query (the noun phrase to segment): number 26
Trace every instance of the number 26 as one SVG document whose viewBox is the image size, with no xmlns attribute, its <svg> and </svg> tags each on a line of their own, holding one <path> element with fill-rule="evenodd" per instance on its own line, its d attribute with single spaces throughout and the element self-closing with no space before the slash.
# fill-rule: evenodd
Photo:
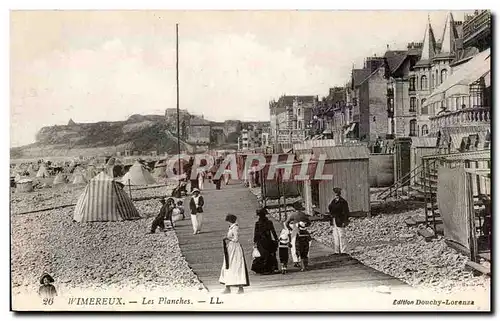
<svg viewBox="0 0 500 321">
<path fill-rule="evenodd" d="M 53 303 L 53 298 L 44 298 L 43 301 L 43 305 L 52 305 Z"/>
</svg>

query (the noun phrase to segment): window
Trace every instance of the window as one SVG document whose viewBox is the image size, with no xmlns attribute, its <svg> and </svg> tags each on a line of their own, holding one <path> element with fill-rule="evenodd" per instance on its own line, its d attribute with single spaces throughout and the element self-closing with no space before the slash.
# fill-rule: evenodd
<svg viewBox="0 0 500 321">
<path fill-rule="evenodd" d="M 298 117 L 299 116 L 301 115 L 301 110 L 302 109 L 298 108 L 297 113 Z"/>
<path fill-rule="evenodd" d="M 416 81 L 415 77 L 411 77 L 410 79 L 409 86 L 409 91 L 415 91 L 416 86 L 415 79 Z"/>
<path fill-rule="evenodd" d="M 414 119 L 413 118 L 410 122 L 410 131 L 409 136 L 417 136 L 417 125 L 416 123 L 418 122 Z"/>
<path fill-rule="evenodd" d="M 438 70 L 436 70 L 435 75 L 435 87 L 437 87 L 440 82 L 439 81 L 439 74 Z"/>
<path fill-rule="evenodd" d="M 423 125 L 421 129 L 422 135 L 423 136 L 427 135 L 428 133 L 428 127 L 427 125 Z"/>
<path fill-rule="evenodd" d="M 428 106 L 424 106 L 424 104 L 426 100 L 425 98 L 421 100 L 421 114 L 423 115 L 427 115 L 428 113 Z"/>
<path fill-rule="evenodd" d="M 416 110 L 416 99 L 415 97 L 411 97 L 410 100 L 410 110 L 408 111 L 412 112 L 415 112 Z"/>
<path fill-rule="evenodd" d="M 427 78 L 425 75 L 421 77 L 421 81 L 420 86 L 421 84 L 421 90 L 426 90 L 427 88 Z"/>
<path fill-rule="evenodd" d="M 434 74 L 431 75 L 431 80 L 430 89 L 434 88 L 435 86 L 435 82 L 436 80 Z"/>
<path fill-rule="evenodd" d="M 447 76 L 447 70 L 445 69 L 444 68 L 441 72 L 441 83 L 442 83 L 446 80 Z"/>
</svg>

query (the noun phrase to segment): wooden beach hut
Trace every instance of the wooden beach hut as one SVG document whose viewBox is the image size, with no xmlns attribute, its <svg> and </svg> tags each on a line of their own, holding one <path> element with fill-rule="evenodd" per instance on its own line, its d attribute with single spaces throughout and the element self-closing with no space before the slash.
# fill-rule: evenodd
<svg viewBox="0 0 500 321">
<path fill-rule="evenodd" d="M 361 145 L 356 146 L 341 146 L 319 147 L 313 147 L 312 150 L 314 158 L 318 162 L 315 175 L 311 181 L 311 198 L 313 205 L 320 214 L 328 214 L 328 206 L 333 198 L 333 188 L 338 187 L 342 189 L 342 196 L 349 202 L 350 216 L 366 216 L 370 214 L 370 195 L 369 172 L 369 163 L 370 153 L 368 147 Z M 331 179 L 317 179 L 320 175 L 332 175 Z M 324 165 L 321 171 L 321 159 L 324 159 Z"/>
</svg>

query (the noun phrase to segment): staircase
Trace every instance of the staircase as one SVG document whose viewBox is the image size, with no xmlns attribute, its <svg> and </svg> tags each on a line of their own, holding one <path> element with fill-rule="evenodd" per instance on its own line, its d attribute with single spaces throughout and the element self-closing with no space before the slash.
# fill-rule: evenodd
<svg viewBox="0 0 500 321">
<path fill-rule="evenodd" d="M 418 219 L 417 223 L 423 223 L 428 227 L 432 228 L 435 234 L 443 234 L 443 223 L 439 212 L 437 200 L 438 167 L 436 159 L 426 159 L 424 163 L 418 166 L 396 182 L 391 186 L 381 192 L 377 197 L 380 201 L 386 201 L 391 198 L 412 200 L 422 202 L 425 209 L 425 217 Z"/>
<path fill-rule="evenodd" d="M 444 228 L 441 216 L 440 215 L 437 200 L 438 178 L 438 165 L 436 160 L 428 159 L 429 160 L 424 160 L 423 169 L 419 178 L 415 182 L 413 189 L 418 191 L 418 193 L 423 196 L 425 203 L 425 222 L 427 227 L 431 227 L 436 234 L 444 235 Z"/>
</svg>

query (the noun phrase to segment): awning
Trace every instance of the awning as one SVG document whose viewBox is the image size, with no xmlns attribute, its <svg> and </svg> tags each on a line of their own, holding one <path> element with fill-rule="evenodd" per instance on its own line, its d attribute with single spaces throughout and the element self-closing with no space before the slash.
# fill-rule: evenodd
<svg viewBox="0 0 500 321">
<path fill-rule="evenodd" d="M 450 96 L 460 94 L 465 95 L 469 95 L 469 85 L 473 83 L 482 77 L 487 76 L 491 69 L 491 59 L 490 61 L 491 50 L 489 48 L 473 57 L 470 61 L 459 67 L 439 86 L 430 94 L 422 107 L 424 107 L 441 101 Z"/>
</svg>

